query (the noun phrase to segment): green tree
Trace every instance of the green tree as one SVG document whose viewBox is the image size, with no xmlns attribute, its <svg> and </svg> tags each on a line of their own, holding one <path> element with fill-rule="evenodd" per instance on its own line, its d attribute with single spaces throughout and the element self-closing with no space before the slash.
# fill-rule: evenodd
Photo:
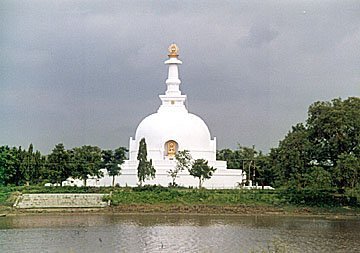
<svg viewBox="0 0 360 253">
<path fill-rule="evenodd" d="M 227 162 L 227 168 L 232 169 L 242 169 L 242 160 L 243 158 L 240 151 L 238 150 L 234 150 L 234 151 L 230 149 L 221 149 L 223 150 L 218 150 L 216 154 L 216 159 L 218 160 L 222 160 Z"/>
<path fill-rule="evenodd" d="M 142 186 L 142 184 L 146 179 L 155 178 L 155 175 L 156 171 L 153 165 L 152 164 L 152 160 L 148 161 L 147 158 L 147 148 L 145 138 L 142 138 L 139 144 L 139 148 L 137 158 L 138 162 L 139 161 L 137 169 L 137 173 L 139 181 L 140 186 Z"/>
<path fill-rule="evenodd" d="M 260 152 L 256 159 L 256 175 L 257 183 L 258 181 L 263 188 L 265 185 L 269 185 L 273 186 L 273 183 L 275 178 L 272 169 L 271 160 L 269 156 L 270 155 L 265 155 Z"/>
<path fill-rule="evenodd" d="M 35 166 L 35 156 L 33 150 L 33 144 L 30 144 L 27 152 L 25 151 L 24 151 L 22 164 L 21 169 L 22 167 L 22 172 L 25 182 L 27 186 L 29 185 L 33 175 L 35 174 L 35 170 L 37 169 Z"/>
<path fill-rule="evenodd" d="M 11 160 L 10 157 L 10 148 L 7 146 L 0 146 L 0 186 L 7 185 L 10 180 L 8 179 L 11 178 L 12 173 L 8 173 L 12 170 L 9 171 L 10 164 L 9 164 Z"/>
<path fill-rule="evenodd" d="M 0 146 L 0 186 L 2 186 L 6 185 L 6 175 L 7 159 L 6 157 L 8 152 L 7 152 L 6 148 L 9 148 L 6 146 Z"/>
<path fill-rule="evenodd" d="M 84 186 L 86 186 L 88 177 L 98 177 L 102 175 L 101 169 L 102 165 L 102 158 L 101 149 L 95 146 L 83 145 L 85 146 L 73 148 L 70 155 L 71 159 L 71 164 L 73 168 L 73 176 L 80 179 L 84 180 Z"/>
<path fill-rule="evenodd" d="M 126 153 L 129 151 L 124 147 L 120 147 L 116 149 L 115 150 L 115 151 L 110 150 L 106 150 L 102 151 L 102 159 L 104 168 L 106 169 L 109 175 L 113 177 L 112 181 L 112 185 L 114 188 L 115 181 L 115 177 L 121 174 L 121 166 L 124 162 L 126 158 Z"/>
<path fill-rule="evenodd" d="M 317 187 L 314 180 L 310 180 L 311 177 L 322 178 L 324 184 L 328 185 L 327 181 L 330 175 L 333 186 L 342 187 L 356 187 L 359 176 L 357 172 L 360 154 L 360 98 L 351 97 L 343 101 L 340 99 L 335 99 L 330 102 L 326 101 L 319 101 L 314 103 L 309 107 L 306 125 L 296 124 L 280 143 L 278 147 L 271 150 L 266 163 L 274 176 L 273 185 L 280 186 L 294 184 L 299 188 L 312 186 Z"/>
<path fill-rule="evenodd" d="M 327 189 L 331 188 L 332 184 L 332 181 L 331 174 L 323 168 L 319 166 L 313 166 L 308 169 L 308 171 L 303 175 L 304 179 L 304 186 L 313 189 Z"/>
<path fill-rule="evenodd" d="M 44 160 L 39 151 L 34 152 L 32 143 L 31 145 L 30 143 L 28 151 L 22 149 L 21 147 L 17 148 L 9 148 L 8 146 L 4 146 L 0 147 L 0 184 L 6 185 L 10 184 L 17 185 L 22 185 L 24 184 L 28 185 L 31 183 L 36 183 L 40 182 L 41 178 L 41 171 L 43 167 Z"/>
<path fill-rule="evenodd" d="M 18 158 L 19 149 L 15 148 L 16 147 L 11 148 L 7 146 L 1 146 L 0 149 L 0 185 L 7 185 L 11 184 L 16 185 L 20 185 L 22 176 L 21 177 L 20 166 L 20 162 Z M 19 148 L 20 150 L 21 152 L 21 148 Z"/>
<path fill-rule="evenodd" d="M 196 159 L 192 165 L 188 170 L 190 174 L 191 175 L 198 178 L 199 180 L 199 190 L 202 186 L 202 182 L 203 183 L 205 179 L 210 179 L 213 174 L 216 170 L 217 169 L 209 166 L 208 165 L 208 161 L 207 161 L 203 159 Z"/>
<path fill-rule="evenodd" d="M 360 185 L 359 180 L 360 182 L 360 158 L 355 156 L 354 154 L 350 154 L 344 153 L 340 155 L 339 156 L 337 160 L 337 164 L 334 170 L 335 182 L 338 187 L 347 187 L 354 188 Z"/>
<path fill-rule="evenodd" d="M 62 143 L 60 143 L 56 145 L 52 151 L 48 156 L 46 162 L 46 168 L 45 177 L 52 183 L 57 183 L 61 185 L 63 181 L 64 181 L 73 174 L 70 158 L 69 152 L 67 151 Z"/>
<path fill-rule="evenodd" d="M 225 160 L 227 163 L 227 168 L 232 169 L 241 169 L 246 175 L 246 183 L 249 183 L 249 180 L 255 181 L 259 181 L 264 185 L 265 180 L 269 180 L 268 175 L 269 175 L 268 171 L 260 167 L 260 165 L 265 165 L 265 162 L 259 162 L 260 159 L 265 160 L 261 152 L 262 151 L 256 151 L 254 146 L 250 148 L 251 147 L 246 147 L 239 144 L 236 150 L 226 149 L 221 150 L 217 151 L 217 160 Z"/>
<path fill-rule="evenodd" d="M 102 166 L 107 170 L 109 175 L 110 175 L 110 171 L 112 171 L 113 167 L 113 156 L 114 158 L 113 150 L 103 150 L 101 151 L 102 155 Z M 113 184 L 114 186 L 114 181 L 115 177 L 113 177 Z M 114 169 L 116 169 L 115 167 Z"/>
<path fill-rule="evenodd" d="M 35 184 L 42 182 L 44 179 L 44 173 L 43 175 L 45 168 L 45 157 L 42 155 L 41 155 L 40 151 L 37 150 L 33 155 L 34 169 L 32 172 L 31 177 L 31 181 L 34 185 Z"/>
<path fill-rule="evenodd" d="M 182 151 L 178 151 L 175 156 L 176 162 L 176 163 L 175 167 L 169 170 L 168 173 L 172 179 L 172 181 L 171 186 L 175 186 L 177 185 L 175 181 L 178 176 L 178 173 L 185 170 L 186 169 L 188 170 L 191 166 L 191 162 L 192 158 L 190 153 L 188 150 L 184 150 Z"/>
<path fill-rule="evenodd" d="M 279 144 L 279 147 L 275 148 L 270 151 L 269 158 L 271 161 L 272 168 L 272 172 L 275 178 L 274 186 L 279 186 L 284 185 L 290 183 L 295 185 L 292 186 L 300 187 L 304 187 L 303 175 L 306 171 L 310 163 L 310 158 L 309 153 L 310 147 L 310 143 L 308 139 L 308 134 L 307 130 L 303 124 L 298 124 L 292 127 L 292 129 Z"/>
<path fill-rule="evenodd" d="M 309 140 L 312 145 L 311 155 L 313 160 L 318 164 L 325 168 L 326 166 L 330 170 L 336 167 L 339 155 L 344 154 L 353 154 L 357 157 L 360 157 L 360 98 L 356 97 L 350 97 L 343 101 L 340 98 L 334 99 L 330 102 L 316 102 L 309 107 L 308 113 L 307 126 L 309 134 Z"/>
</svg>

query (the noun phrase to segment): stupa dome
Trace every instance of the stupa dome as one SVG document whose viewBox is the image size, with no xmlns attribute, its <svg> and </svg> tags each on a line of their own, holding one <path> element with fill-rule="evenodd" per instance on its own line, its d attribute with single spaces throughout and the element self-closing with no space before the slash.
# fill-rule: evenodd
<svg viewBox="0 0 360 253">
<path fill-rule="evenodd" d="M 141 140 L 141 138 L 145 138 L 148 150 L 154 150 L 163 149 L 165 143 L 172 140 L 176 142 L 179 150 L 198 150 L 209 149 L 209 141 L 211 138 L 209 130 L 204 121 L 199 117 L 186 111 L 173 112 L 167 111 L 161 111 L 148 116 L 142 120 L 136 131 L 135 138 L 137 140 Z"/>
</svg>

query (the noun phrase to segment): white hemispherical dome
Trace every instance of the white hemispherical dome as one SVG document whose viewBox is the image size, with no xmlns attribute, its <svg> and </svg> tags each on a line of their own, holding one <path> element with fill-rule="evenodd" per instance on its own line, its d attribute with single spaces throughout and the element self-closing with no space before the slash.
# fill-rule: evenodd
<svg viewBox="0 0 360 253">
<path fill-rule="evenodd" d="M 135 139 L 138 143 L 144 137 L 146 141 L 148 150 L 155 150 L 162 149 L 168 140 L 177 141 L 179 150 L 200 151 L 206 151 L 211 150 L 210 143 L 211 138 L 209 130 L 204 121 L 199 117 L 186 111 L 167 111 L 165 112 L 160 112 L 152 114 L 143 119 L 136 130 Z"/>
</svg>

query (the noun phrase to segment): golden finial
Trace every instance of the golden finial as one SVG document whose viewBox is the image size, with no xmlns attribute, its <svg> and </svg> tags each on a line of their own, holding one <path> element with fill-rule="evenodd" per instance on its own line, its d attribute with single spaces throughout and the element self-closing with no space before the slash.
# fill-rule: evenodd
<svg viewBox="0 0 360 253">
<path fill-rule="evenodd" d="M 179 49 L 177 45 L 175 44 L 171 44 L 168 49 L 169 53 L 168 57 L 169 56 L 171 58 L 176 58 L 178 55 Z"/>
</svg>

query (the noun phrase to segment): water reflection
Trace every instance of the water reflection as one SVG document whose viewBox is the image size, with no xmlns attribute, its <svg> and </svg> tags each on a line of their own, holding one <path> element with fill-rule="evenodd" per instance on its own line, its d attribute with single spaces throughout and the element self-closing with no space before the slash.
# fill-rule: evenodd
<svg viewBox="0 0 360 253">
<path fill-rule="evenodd" d="M 0 218 L 0 252 L 249 252 L 262 248 L 266 248 L 267 244 L 275 239 L 285 244 L 294 252 L 360 252 L 360 219 L 331 220 L 318 218 L 270 216 L 227 216 L 203 215 L 157 215 L 151 214 L 131 215 L 77 214 L 67 215 L 31 215 Z"/>
</svg>

